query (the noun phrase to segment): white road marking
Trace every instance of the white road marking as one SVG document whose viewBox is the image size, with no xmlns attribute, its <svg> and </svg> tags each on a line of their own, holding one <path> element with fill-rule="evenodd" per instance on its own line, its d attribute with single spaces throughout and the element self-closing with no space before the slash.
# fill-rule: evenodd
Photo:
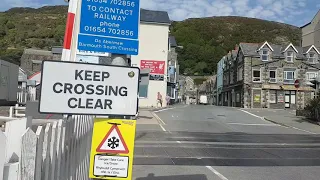
<svg viewBox="0 0 320 180">
<path fill-rule="evenodd" d="M 180 144 L 181 144 L 181 141 L 175 141 Z"/>
<path fill-rule="evenodd" d="M 166 131 L 166 129 L 160 124 L 159 124 L 161 128 L 165 133 Z"/>
<path fill-rule="evenodd" d="M 171 108 L 168 108 L 155 111 L 153 112 L 160 112 L 169 110 L 177 108 L 175 107 Z"/>
<path fill-rule="evenodd" d="M 157 118 L 156 119 L 160 122 L 158 123 L 163 123 L 161 124 L 166 125 L 166 123 L 154 112 L 152 112 L 153 116 Z"/>
<path fill-rule="evenodd" d="M 313 132 L 312 132 L 298 128 L 291 126 L 290 125 L 291 128 L 301 131 L 306 132 L 312 134 L 318 134 Z"/>
<path fill-rule="evenodd" d="M 301 131 L 312 134 L 318 134 L 313 132 L 312 132 L 298 128 L 291 126 L 285 125 L 287 126 L 289 126 L 285 128 L 289 128 L 288 127 L 290 128 Z M 261 117 L 246 111 L 242 109 L 239 110 L 255 117 L 259 118 L 267 122 L 270 122 L 266 120 L 263 118 L 265 117 Z M 284 127 L 286 126 L 281 126 Z"/>
<path fill-rule="evenodd" d="M 247 111 L 240 109 L 240 111 L 244 112 L 250 115 L 261 119 L 262 117 L 256 115 Z"/>
<path fill-rule="evenodd" d="M 179 108 L 184 108 L 189 106 L 190 105 L 186 105 L 181 107 L 176 107 L 161 109 L 153 112 L 156 112 L 154 113 L 161 112 L 174 109 Z"/>
<path fill-rule="evenodd" d="M 228 179 L 216 170 L 210 166 L 206 166 L 206 168 L 207 168 L 212 172 L 218 176 L 221 180 L 228 180 Z"/>
<path fill-rule="evenodd" d="M 281 125 L 275 124 L 253 124 L 239 123 L 227 123 L 230 125 L 235 125 L 250 126 L 279 126 Z"/>
</svg>

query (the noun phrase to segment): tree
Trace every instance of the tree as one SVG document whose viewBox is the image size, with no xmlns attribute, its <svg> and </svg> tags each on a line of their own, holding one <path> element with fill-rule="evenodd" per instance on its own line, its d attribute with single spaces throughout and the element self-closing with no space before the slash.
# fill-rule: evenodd
<svg viewBox="0 0 320 180">
<path fill-rule="evenodd" d="M 10 21 L 8 21 L 6 25 L 8 29 L 14 29 L 15 27 L 15 25 Z"/>
<path fill-rule="evenodd" d="M 0 38 L 3 38 L 6 34 L 6 30 L 5 32 L 4 26 L 0 26 Z"/>
</svg>

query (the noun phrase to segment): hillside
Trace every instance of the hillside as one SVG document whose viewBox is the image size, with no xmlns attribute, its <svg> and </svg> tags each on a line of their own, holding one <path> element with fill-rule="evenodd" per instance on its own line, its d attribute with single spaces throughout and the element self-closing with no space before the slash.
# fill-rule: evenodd
<svg viewBox="0 0 320 180">
<path fill-rule="evenodd" d="M 53 46 L 62 45 L 65 28 L 67 10 L 67 6 L 50 6 L 37 9 L 29 8 L 14 8 L 0 14 L 0 58 L 12 62 L 19 63 L 19 60 L 24 48 L 28 48 L 49 49 Z"/>
<path fill-rule="evenodd" d="M 235 45 L 241 42 L 253 42 L 251 43 L 268 41 L 272 43 L 281 44 L 287 44 L 291 42 L 295 45 L 300 45 L 301 33 L 300 28 L 289 25 L 257 19 L 241 17 L 231 17 L 217 17 L 193 19 L 188 19 L 184 21 L 172 23 L 171 32 L 176 38 L 179 45 L 184 47 L 183 49 L 178 51 L 179 55 L 178 59 L 181 66 L 181 72 L 190 75 L 206 75 L 216 71 L 216 65 L 219 60 L 231 50 L 234 49 Z"/>
<path fill-rule="evenodd" d="M 212 17 L 210 18 L 189 19 L 184 21 L 172 23 L 171 32 L 176 38 L 179 45 L 184 46 L 184 49 L 178 50 L 179 56 L 178 56 L 181 67 L 181 72 L 190 75 L 208 75 L 213 73 L 216 69 L 216 64 L 228 51 L 233 49 L 236 44 L 240 42 L 262 42 L 267 40 L 273 43 L 287 44 L 290 41 L 297 45 L 300 41 L 300 29 L 296 27 L 284 24 L 255 19 L 239 17 Z M 53 46 L 62 45 L 63 41 L 67 11 L 67 6 L 48 6 L 37 9 L 29 8 L 14 8 L 0 14 L 0 58 L 19 64 L 19 60 L 24 48 L 30 48 L 49 49 Z"/>
</svg>

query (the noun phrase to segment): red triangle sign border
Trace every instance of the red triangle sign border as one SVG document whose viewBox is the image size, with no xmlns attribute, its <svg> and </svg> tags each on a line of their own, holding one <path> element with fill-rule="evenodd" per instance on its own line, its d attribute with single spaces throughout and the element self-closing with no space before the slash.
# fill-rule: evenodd
<svg viewBox="0 0 320 180">
<path fill-rule="evenodd" d="M 99 153 L 105 153 L 120 154 L 120 153 L 123 154 L 128 154 L 129 152 L 129 150 L 127 146 L 125 141 L 124 140 L 122 135 L 117 125 L 113 125 L 110 129 L 109 131 L 100 143 L 96 150 Z M 101 148 L 103 145 L 107 140 L 109 136 L 115 128 L 118 134 L 120 139 L 123 144 L 125 150 L 124 151 L 122 150 L 101 150 Z"/>
</svg>

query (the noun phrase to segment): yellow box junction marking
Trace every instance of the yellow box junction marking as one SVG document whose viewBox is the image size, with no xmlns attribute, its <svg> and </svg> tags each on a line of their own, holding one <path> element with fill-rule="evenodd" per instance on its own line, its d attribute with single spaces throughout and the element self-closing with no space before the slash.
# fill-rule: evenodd
<svg viewBox="0 0 320 180">
<path fill-rule="evenodd" d="M 94 121 L 94 126 L 91 149 L 90 162 L 90 166 L 89 177 L 94 179 L 131 180 L 132 178 L 133 159 L 134 149 L 134 144 L 136 125 L 136 120 L 108 119 L 96 118 Z"/>
</svg>

